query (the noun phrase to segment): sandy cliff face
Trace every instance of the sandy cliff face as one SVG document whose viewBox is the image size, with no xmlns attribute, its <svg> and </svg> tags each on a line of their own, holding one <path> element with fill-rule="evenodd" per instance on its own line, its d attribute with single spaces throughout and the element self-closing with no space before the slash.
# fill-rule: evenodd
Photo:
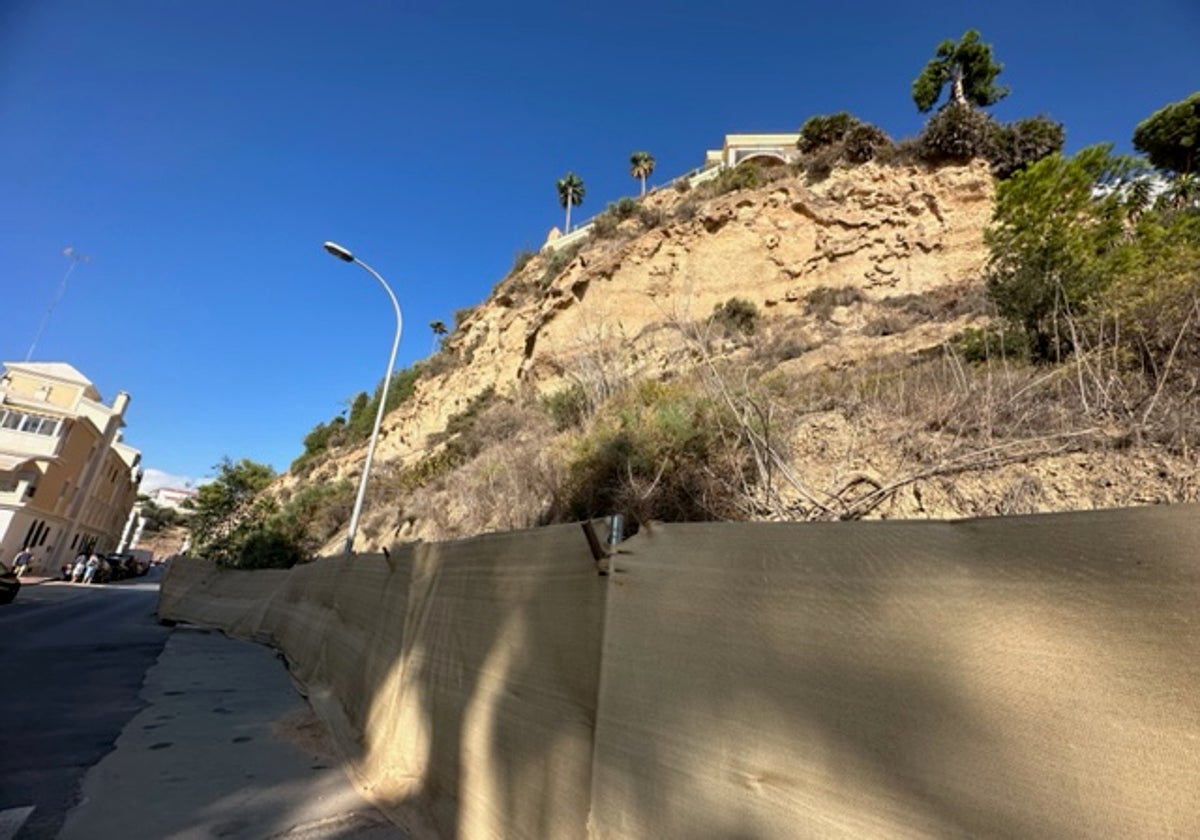
<svg viewBox="0 0 1200 840">
<path fill-rule="evenodd" d="M 507 278 L 458 327 L 427 365 L 413 396 L 385 419 L 363 529 L 372 545 L 408 538 L 442 539 L 533 524 L 548 501 L 546 490 L 562 473 L 548 446 L 554 431 L 521 426 L 531 415 L 488 417 L 487 424 L 507 424 L 506 445 L 465 465 L 459 457 L 452 473 L 412 494 L 393 479 L 444 452 L 448 430 L 492 395 L 519 405 L 575 384 L 600 397 L 641 378 L 669 379 L 697 364 L 698 347 L 734 366 L 767 366 L 783 389 L 825 379 L 825 408 L 786 409 L 798 418 L 784 447 L 793 473 L 808 487 L 782 496 L 770 518 L 955 517 L 1194 499 L 1200 485 L 1194 460 L 1132 449 L 1079 454 L 1074 430 L 1050 429 L 1049 445 L 1025 445 L 1046 431 L 1017 430 L 1015 440 L 997 442 L 990 430 L 974 441 L 982 456 L 962 448 L 972 412 L 996 395 L 977 386 L 929 391 L 930 419 L 897 421 L 887 404 L 855 408 L 849 376 L 879 357 L 946 357 L 946 342 L 979 320 L 980 277 L 987 257 L 982 235 L 991 217 L 994 183 L 985 164 L 931 170 L 866 164 L 812 185 L 790 174 L 761 187 L 706 199 L 664 190 L 644 198 L 641 207 L 662 221 L 648 230 L 636 218 L 621 222 L 609 238 L 592 238 L 576 254 L 544 252 Z M 714 308 L 736 298 L 754 303 L 760 313 L 753 342 L 736 339 L 709 323 Z M 333 452 L 304 477 L 286 476 L 280 486 L 358 478 L 365 455 L 362 450 Z M 332 538 L 325 550 L 336 551 L 341 538 Z M 572 443 L 556 439 L 560 453 Z"/>
<path fill-rule="evenodd" d="M 812 187 L 793 177 L 756 190 L 731 193 L 703 204 L 691 220 L 669 223 L 625 241 L 602 241 L 582 250 L 540 295 L 513 291 L 533 283 L 545 271 L 545 253 L 505 282 L 462 324 L 447 346 L 468 363 L 421 381 L 414 398 L 386 418 L 379 450 L 380 460 L 409 459 L 427 450 L 429 436 L 443 430 L 448 420 L 488 387 L 507 395 L 526 389 L 547 393 L 574 377 L 602 374 L 594 368 L 605 363 L 629 365 L 628 376 L 668 370 L 683 350 L 674 327 L 702 322 L 716 306 L 734 297 L 754 302 L 767 318 L 806 315 L 806 295 L 820 287 L 860 289 L 867 301 L 878 301 L 977 279 L 986 255 L 981 235 L 991 213 L 992 181 L 984 165 L 929 171 L 868 165 L 833 177 Z M 689 198 L 669 191 L 648 198 L 649 206 L 669 213 Z M 852 327 L 854 312 L 836 313 Z M 942 335 L 927 336 L 936 345 Z"/>
</svg>

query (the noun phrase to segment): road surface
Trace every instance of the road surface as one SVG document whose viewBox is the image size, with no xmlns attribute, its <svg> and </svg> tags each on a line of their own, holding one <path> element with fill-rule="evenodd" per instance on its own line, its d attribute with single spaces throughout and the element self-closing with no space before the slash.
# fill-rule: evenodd
<svg viewBox="0 0 1200 840">
<path fill-rule="evenodd" d="M 109 752 L 125 724 L 145 705 L 138 695 L 147 669 L 157 660 L 170 633 L 153 616 L 157 598 L 157 568 L 151 575 L 118 585 L 44 584 L 23 587 L 14 603 L 0 607 L 0 708 L 3 712 L 0 758 L 0 812 L 32 806 L 20 838 L 54 837 L 75 800 L 84 772 Z M 4 821 L 0 817 L 0 838 L 4 838 Z"/>
<path fill-rule="evenodd" d="M 0 607 L 0 706 L 5 712 L 0 738 L 0 840 L 23 840 L 113 837 L 153 840 L 221 837 L 242 840 L 263 838 L 388 840 L 406 836 L 357 795 L 309 708 L 291 684 L 284 665 L 270 648 L 191 628 L 160 627 L 154 614 L 158 590 L 157 569 L 147 577 L 103 587 L 50 583 L 24 587 L 13 605 Z"/>
</svg>

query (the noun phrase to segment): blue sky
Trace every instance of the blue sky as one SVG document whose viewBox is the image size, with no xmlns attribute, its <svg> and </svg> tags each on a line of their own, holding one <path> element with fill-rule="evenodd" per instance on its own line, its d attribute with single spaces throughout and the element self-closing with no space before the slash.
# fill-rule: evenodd
<svg viewBox="0 0 1200 840">
<path fill-rule="evenodd" d="M 483 300 L 522 248 L 539 248 L 551 226 L 563 224 L 553 181 L 574 169 L 588 190 L 577 222 L 638 187 L 627 171 L 630 152 L 646 148 L 658 159 L 653 184 L 696 167 L 728 132 L 793 131 L 810 115 L 846 109 L 899 137 L 917 133 L 923 121 L 910 100 L 910 85 L 939 41 L 977 27 L 1002 61 L 1012 95 L 993 110 L 1000 120 L 1043 113 L 1067 124 L 1068 150 L 1107 140 L 1126 151 L 1135 124 L 1153 111 L 1200 88 L 1200 5 L 1193 0 L 1127 2 L 897 2 L 713 4 L 692 2 L 526 3 L 262 0 L 0 0 L 0 360 L 23 361 L 67 267 L 66 245 L 92 258 L 79 265 L 39 341 L 33 361 L 68 361 L 92 379 L 109 402 L 118 389 L 132 393 L 126 440 L 143 451 L 146 467 L 179 479 L 201 479 L 225 455 L 288 467 L 308 430 L 338 413 L 356 392 L 373 388 L 383 374 L 395 325 L 389 301 L 368 274 L 324 255 L 322 241 L 338 240 L 384 274 L 401 299 L 406 329 L 398 362 L 407 365 L 431 352 L 430 323 Z"/>
</svg>

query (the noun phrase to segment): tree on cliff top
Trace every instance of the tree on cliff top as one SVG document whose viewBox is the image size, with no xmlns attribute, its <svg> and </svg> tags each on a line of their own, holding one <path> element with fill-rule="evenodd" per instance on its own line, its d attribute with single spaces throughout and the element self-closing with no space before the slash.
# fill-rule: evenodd
<svg viewBox="0 0 1200 840">
<path fill-rule="evenodd" d="M 1134 148 L 1146 154 L 1154 167 L 1182 174 L 1193 173 L 1200 160 L 1200 92 L 1196 92 L 1185 99 L 1165 106 L 1140 123 L 1136 128 L 1132 139 Z"/>
<path fill-rule="evenodd" d="M 962 106 L 969 105 L 984 107 L 994 104 L 1010 93 L 1008 87 L 996 85 L 995 80 L 1003 69 L 1003 65 L 993 60 L 991 44 L 982 43 L 978 31 L 968 30 L 957 43 L 948 39 L 938 46 L 936 53 L 913 83 L 912 90 L 913 100 L 922 114 L 931 111 L 940 99 L 946 86 L 950 84 L 950 104 Z"/>
</svg>

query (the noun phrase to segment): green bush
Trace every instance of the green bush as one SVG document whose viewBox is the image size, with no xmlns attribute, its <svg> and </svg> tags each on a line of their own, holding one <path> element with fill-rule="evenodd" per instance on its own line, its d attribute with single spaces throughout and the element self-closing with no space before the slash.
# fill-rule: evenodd
<svg viewBox="0 0 1200 840">
<path fill-rule="evenodd" d="M 278 530 L 263 528 L 254 531 L 247 535 L 237 548 L 237 553 L 233 558 L 225 561 L 223 565 L 249 570 L 258 569 L 285 569 L 290 568 L 305 559 L 305 554 L 295 538 Z"/>
<path fill-rule="evenodd" d="M 1039 116 L 996 126 L 994 130 L 989 155 L 993 173 L 1000 178 L 1008 178 L 1048 155 L 1061 151 L 1065 142 L 1065 133 L 1063 125 L 1043 116 Z"/>
<path fill-rule="evenodd" d="M 851 163 L 860 164 L 876 158 L 882 150 L 892 147 L 891 138 L 881 129 L 869 123 L 858 123 L 846 132 L 843 142 L 845 159 Z"/>
<path fill-rule="evenodd" d="M 835 144 L 818 148 L 805 156 L 800 163 L 800 167 L 811 184 L 821 181 L 830 175 L 837 164 L 843 158 L 844 150 L 841 144 Z"/>
<path fill-rule="evenodd" d="M 1200 153 L 1200 90 L 1186 98 L 1163 107 L 1137 125 L 1132 139 L 1134 148 L 1146 154 L 1150 162 L 1154 167 L 1179 174 L 1191 174 L 1196 171 Z"/>
<path fill-rule="evenodd" d="M 396 468 L 392 465 L 385 465 L 382 469 L 378 488 L 382 498 L 392 501 L 403 498 L 445 476 L 461 465 L 465 460 L 461 453 L 452 449 L 442 449 L 407 467 Z"/>
<path fill-rule="evenodd" d="M 356 443 L 367 438 L 373 429 L 383 385 L 382 379 L 370 398 L 365 392 L 359 392 L 351 406 L 349 417 L 345 424 L 344 443 Z M 389 413 L 409 399 L 415 391 L 417 382 L 426 370 L 426 366 L 414 366 L 393 373 L 384 413 Z M 344 439 L 339 435 L 339 443 Z"/>
<path fill-rule="evenodd" d="M 890 145 L 881 147 L 876 149 L 876 159 L 879 163 L 895 166 L 910 165 L 922 160 L 920 137 L 906 137 Z"/>
<path fill-rule="evenodd" d="M 1026 330 L 1035 360 L 1055 361 L 1071 349 L 1067 319 L 1076 321 L 1090 310 L 1103 310 L 1105 293 L 1113 282 L 1144 261 L 1138 229 L 1153 232 L 1150 222 L 1131 228 L 1126 198 L 1119 186 L 1139 176 L 1139 161 L 1111 154 L 1111 146 L 1095 146 L 1082 150 L 1070 159 L 1053 153 L 998 185 L 992 221 L 984 236 L 990 252 L 987 274 L 988 293 L 1000 315 Z"/>
<path fill-rule="evenodd" d="M 980 363 L 1001 358 L 1027 360 L 1030 354 L 1029 340 L 1022 329 L 1010 327 L 1003 329 L 990 327 L 985 329 L 967 328 L 950 343 L 952 347 L 967 362 Z"/>
<path fill-rule="evenodd" d="M 963 162 L 978 158 L 990 158 L 996 124 L 988 115 L 971 106 L 949 105 L 941 110 L 928 120 L 920 136 L 920 155 L 928 163 Z"/>
<path fill-rule="evenodd" d="M 863 124 L 856 117 L 844 111 L 833 114 L 813 116 L 804 123 L 800 130 L 797 147 L 803 153 L 810 153 L 822 147 L 842 142 L 850 130 Z"/>
<path fill-rule="evenodd" d="M 732 421 L 715 401 L 683 384 L 646 382 L 626 395 L 610 414 L 580 441 L 568 468 L 568 481 L 556 506 L 556 520 L 579 520 L 621 512 L 638 521 L 699 521 L 742 518 L 734 498 L 740 472 L 746 468 L 745 453 L 738 450 L 733 438 L 722 433 Z"/>
<path fill-rule="evenodd" d="M 590 404 L 585 389 L 579 383 L 575 383 L 563 389 L 544 396 L 540 400 L 540 406 L 554 421 L 556 428 L 560 431 L 570 428 L 580 426 L 590 413 Z"/>
<path fill-rule="evenodd" d="M 733 168 L 725 170 L 717 177 L 700 185 L 697 189 L 697 193 L 706 198 L 716 197 L 731 192 L 744 189 L 754 189 L 762 185 L 766 181 L 759 166 L 752 162 L 745 162 Z"/>
<path fill-rule="evenodd" d="M 607 209 L 618 221 L 622 221 L 632 218 L 637 214 L 641 207 L 641 203 L 636 199 L 628 197 L 624 197 L 616 202 L 610 204 Z"/>
<path fill-rule="evenodd" d="M 309 554 L 314 552 L 350 520 L 356 488 L 348 480 L 301 485 L 268 521 L 268 526 L 278 533 L 289 535 L 291 539 L 303 553 Z"/>
<path fill-rule="evenodd" d="M 734 297 L 716 306 L 713 313 L 708 320 L 710 324 L 720 325 L 728 333 L 740 333 L 746 335 L 754 335 L 759 314 L 757 307 L 751 302 L 744 299 Z"/>
<path fill-rule="evenodd" d="M 429 444 L 436 445 L 446 443 L 447 447 L 463 460 L 468 460 L 476 456 L 490 440 L 503 435 L 498 431 L 481 423 L 482 413 L 498 400 L 494 387 L 489 386 L 471 399 L 463 409 L 449 418 L 444 429 L 429 436 Z"/>
<path fill-rule="evenodd" d="M 591 236 L 597 239 L 609 239 L 615 237 L 618 231 L 619 221 L 611 211 L 606 211 L 593 218 L 591 222 Z"/>
<path fill-rule="evenodd" d="M 153 532 L 184 523 L 187 518 L 171 507 L 160 507 L 148 498 L 140 504 L 140 514 L 142 518 L 144 531 Z"/>
<path fill-rule="evenodd" d="M 570 264 L 578 254 L 582 246 L 580 242 L 567 247 L 551 251 L 546 259 L 545 268 L 538 284 L 539 288 L 544 292 L 553 282 Z"/>
<path fill-rule="evenodd" d="M 853 164 L 864 163 L 890 151 L 893 143 L 886 133 L 876 126 L 862 121 L 845 112 L 835 114 L 810 118 L 802 127 L 797 145 L 803 156 L 799 164 L 800 168 L 811 181 L 819 181 L 828 176 L 839 161 L 844 160 Z"/>
</svg>

